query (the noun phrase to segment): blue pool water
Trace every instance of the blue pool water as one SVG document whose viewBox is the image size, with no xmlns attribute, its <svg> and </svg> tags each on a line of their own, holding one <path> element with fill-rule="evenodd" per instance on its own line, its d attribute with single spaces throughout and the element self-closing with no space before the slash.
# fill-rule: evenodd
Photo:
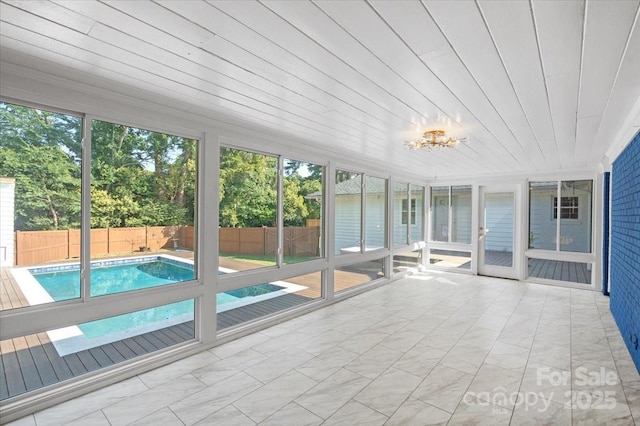
<svg viewBox="0 0 640 426">
<path fill-rule="evenodd" d="M 120 261 L 106 261 L 91 266 L 91 296 L 97 296 L 147 288 L 191 280 L 195 277 L 193 265 L 160 257 L 142 260 L 136 259 Z M 94 338 L 180 317 L 186 321 L 193 319 L 194 305 L 193 299 L 78 325 L 86 338 Z M 31 274 L 55 301 L 74 299 L 80 297 L 80 274 L 78 265 L 71 266 L 35 268 L 30 270 Z M 253 297 L 283 289 L 283 287 L 272 284 L 261 284 L 254 286 L 217 294 L 217 307 L 249 297 Z"/>
</svg>

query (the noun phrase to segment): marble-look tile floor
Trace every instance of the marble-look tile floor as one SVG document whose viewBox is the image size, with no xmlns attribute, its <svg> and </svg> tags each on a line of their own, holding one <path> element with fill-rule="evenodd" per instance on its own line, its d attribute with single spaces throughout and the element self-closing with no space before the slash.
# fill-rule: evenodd
<svg viewBox="0 0 640 426">
<path fill-rule="evenodd" d="M 609 299 L 595 292 L 455 274 L 429 272 L 415 275 L 311 313 L 20 419 L 12 425 L 209 425 L 465 425 L 474 424 L 631 425 L 640 421 L 640 378 L 608 308 Z"/>
</svg>

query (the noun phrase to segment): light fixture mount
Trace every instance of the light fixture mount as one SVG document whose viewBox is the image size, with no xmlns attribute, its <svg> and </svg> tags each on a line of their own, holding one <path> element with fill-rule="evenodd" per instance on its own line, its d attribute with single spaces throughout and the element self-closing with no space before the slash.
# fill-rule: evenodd
<svg viewBox="0 0 640 426">
<path fill-rule="evenodd" d="M 404 144 L 407 148 L 414 150 L 426 148 L 430 150 L 437 148 L 445 148 L 443 147 L 451 148 L 455 147 L 460 142 L 468 142 L 468 138 L 460 138 L 449 136 L 447 136 L 445 131 L 437 129 L 438 130 L 431 130 L 425 131 L 421 137 L 417 139 L 409 141 L 405 141 Z"/>
</svg>

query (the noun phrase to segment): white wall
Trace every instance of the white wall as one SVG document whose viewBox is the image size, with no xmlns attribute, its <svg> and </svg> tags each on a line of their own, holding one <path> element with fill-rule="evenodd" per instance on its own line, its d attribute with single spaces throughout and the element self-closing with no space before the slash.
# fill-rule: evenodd
<svg viewBox="0 0 640 426">
<path fill-rule="evenodd" d="M 14 256 L 14 204 L 15 182 L 14 178 L 0 178 L 0 267 L 4 267 L 13 266 Z"/>
</svg>

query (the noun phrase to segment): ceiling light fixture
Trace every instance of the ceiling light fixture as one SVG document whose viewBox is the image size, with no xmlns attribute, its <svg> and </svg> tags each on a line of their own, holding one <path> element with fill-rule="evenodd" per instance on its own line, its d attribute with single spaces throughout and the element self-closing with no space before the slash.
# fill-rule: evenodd
<svg viewBox="0 0 640 426">
<path fill-rule="evenodd" d="M 414 150 L 426 148 L 430 149 L 447 147 L 451 148 L 455 146 L 460 142 L 467 142 L 468 138 L 459 138 L 447 136 L 445 130 L 430 130 L 424 132 L 420 138 L 410 141 L 405 141 L 404 144 L 407 148 Z"/>
</svg>

